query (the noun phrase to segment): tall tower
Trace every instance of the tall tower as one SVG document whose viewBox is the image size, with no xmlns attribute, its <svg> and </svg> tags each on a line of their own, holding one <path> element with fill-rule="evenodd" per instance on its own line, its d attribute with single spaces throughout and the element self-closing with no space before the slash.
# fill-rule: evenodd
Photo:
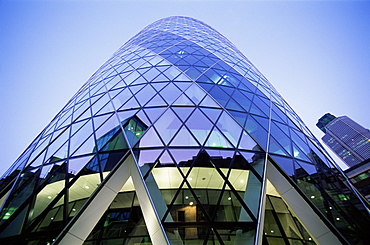
<svg viewBox="0 0 370 245">
<path fill-rule="evenodd" d="M 348 166 L 352 167 L 360 163 L 370 159 L 370 131 L 346 116 L 336 117 L 328 113 L 321 117 L 316 125 L 326 134 L 322 138 L 325 144 L 343 160 Z"/>
<path fill-rule="evenodd" d="M 366 244 L 370 221 L 366 206 L 340 172 L 327 157 L 326 153 L 301 120 L 267 80 L 234 45 L 214 29 L 200 21 L 185 17 L 168 17 L 149 25 L 122 46 L 82 87 L 30 145 L 1 179 L 0 194 L 2 204 L 0 228 L 0 243 L 8 244 L 239 244 Z"/>
</svg>

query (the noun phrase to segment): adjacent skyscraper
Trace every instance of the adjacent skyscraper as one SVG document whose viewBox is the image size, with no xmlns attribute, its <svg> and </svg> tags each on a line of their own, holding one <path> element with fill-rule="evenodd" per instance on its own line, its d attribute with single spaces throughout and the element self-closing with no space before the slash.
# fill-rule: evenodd
<svg viewBox="0 0 370 245">
<path fill-rule="evenodd" d="M 30 145 L 2 178 L 0 195 L 2 204 L 0 228 L 0 243 L 6 244 L 187 244 L 366 244 L 370 220 L 366 204 L 353 192 L 351 184 L 346 182 L 342 174 L 327 157 L 324 150 L 300 119 L 267 80 L 233 44 L 211 27 L 195 19 L 184 17 L 170 17 L 158 21 L 145 28 L 120 48 L 85 84 Z"/>
<path fill-rule="evenodd" d="M 370 131 L 346 116 L 336 117 L 328 113 L 321 117 L 316 125 L 326 134 L 322 138 L 322 139 L 326 145 L 330 147 L 332 151 L 336 153 L 347 165 L 351 167 L 356 165 L 366 160 L 370 159 Z"/>
</svg>

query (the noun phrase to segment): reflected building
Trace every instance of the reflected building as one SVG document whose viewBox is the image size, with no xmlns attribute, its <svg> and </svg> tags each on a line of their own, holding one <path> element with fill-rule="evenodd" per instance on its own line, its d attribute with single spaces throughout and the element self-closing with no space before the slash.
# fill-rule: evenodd
<svg viewBox="0 0 370 245">
<path fill-rule="evenodd" d="M 369 227 L 369 213 L 364 200 L 354 192 L 351 184 L 345 181 L 343 175 L 328 158 L 326 152 L 297 115 L 267 80 L 233 44 L 206 23 L 187 17 L 168 17 L 146 27 L 121 47 L 82 87 L 21 155 L 1 179 L 0 243 L 8 244 L 239 244 L 366 244 Z"/>
<path fill-rule="evenodd" d="M 322 138 L 323 142 L 339 157 L 350 167 L 352 167 L 360 163 L 370 159 L 370 130 L 363 127 L 348 117 L 346 116 L 336 117 L 329 113 L 328 113 L 321 117 L 316 125 L 326 134 Z"/>
<path fill-rule="evenodd" d="M 363 127 L 348 117 L 346 116 L 336 117 L 329 113 L 328 113 L 319 119 L 318 123 L 316 125 L 326 134 L 321 138 L 327 146 L 351 168 L 345 170 L 345 173 L 353 184 L 368 201 L 370 201 L 370 130 Z"/>
</svg>

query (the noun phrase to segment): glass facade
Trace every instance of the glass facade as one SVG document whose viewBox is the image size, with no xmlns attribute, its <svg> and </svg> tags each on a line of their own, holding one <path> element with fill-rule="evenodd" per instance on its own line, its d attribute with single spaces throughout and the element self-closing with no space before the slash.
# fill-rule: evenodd
<svg viewBox="0 0 370 245">
<path fill-rule="evenodd" d="M 328 158 L 322 147 L 301 120 L 267 80 L 234 45 L 214 29 L 202 22 L 188 17 L 168 17 L 146 27 L 121 47 L 85 84 L 30 145 L 1 179 L 0 243 L 8 244 L 271 244 L 365 244 L 370 221 L 367 205 L 353 190 L 342 174 Z"/>
</svg>

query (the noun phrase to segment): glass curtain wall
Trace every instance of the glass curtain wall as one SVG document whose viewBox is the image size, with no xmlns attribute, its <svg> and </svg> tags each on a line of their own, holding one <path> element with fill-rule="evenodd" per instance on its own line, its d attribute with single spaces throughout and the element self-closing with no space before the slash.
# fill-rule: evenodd
<svg viewBox="0 0 370 245">
<path fill-rule="evenodd" d="M 170 244 L 255 244 L 261 241 L 267 244 L 312 244 L 315 240 L 279 194 L 266 196 L 266 163 L 274 165 L 300 194 L 343 244 L 365 244 L 369 227 L 369 215 L 363 202 L 354 192 L 341 173 L 330 160 L 320 144 L 297 115 L 267 80 L 235 46 L 218 32 L 203 22 L 187 17 L 168 17 L 149 25 L 127 42 L 105 63 L 92 76 L 36 138 L 1 179 L 0 242 L 31 244 L 57 243 L 65 226 L 77 220 L 72 218 L 94 201 L 94 195 L 102 189 L 113 173 L 129 156 L 133 156 L 136 166 L 158 216 L 159 224 Z M 152 218 L 145 216 L 131 178 L 122 187 L 117 196 L 85 240 L 85 244 L 157 244 L 146 227 Z"/>
</svg>

